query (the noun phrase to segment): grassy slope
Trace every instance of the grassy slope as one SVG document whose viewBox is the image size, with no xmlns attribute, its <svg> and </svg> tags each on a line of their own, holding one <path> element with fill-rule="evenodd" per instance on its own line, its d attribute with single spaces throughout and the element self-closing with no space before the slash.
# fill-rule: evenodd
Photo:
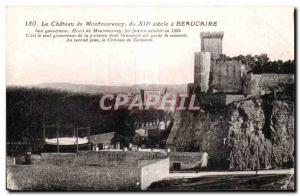
<svg viewBox="0 0 300 196">
<path fill-rule="evenodd" d="M 136 183 L 139 179 L 140 172 L 134 168 L 99 167 L 95 166 L 80 166 L 64 165 L 60 166 L 48 165 L 17 165 L 15 166 L 7 166 L 7 189 L 15 191 L 25 190 L 46 191 L 53 190 L 57 191 L 76 190 L 107 190 L 111 191 L 122 190 L 137 190 Z"/>
</svg>

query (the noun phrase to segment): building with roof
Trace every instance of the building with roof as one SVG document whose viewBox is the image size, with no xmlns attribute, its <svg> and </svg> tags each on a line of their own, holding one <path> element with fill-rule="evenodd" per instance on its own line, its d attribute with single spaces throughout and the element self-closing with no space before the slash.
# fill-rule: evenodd
<svg viewBox="0 0 300 196">
<path fill-rule="evenodd" d="M 119 145 L 120 147 L 118 140 L 117 141 L 117 136 L 115 132 L 108 132 L 110 133 L 105 133 L 93 135 L 90 136 L 90 140 L 89 140 L 91 144 L 96 145 L 99 147 L 99 150 L 110 149 L 116 148 L 120 148 Z"/>
</svg>

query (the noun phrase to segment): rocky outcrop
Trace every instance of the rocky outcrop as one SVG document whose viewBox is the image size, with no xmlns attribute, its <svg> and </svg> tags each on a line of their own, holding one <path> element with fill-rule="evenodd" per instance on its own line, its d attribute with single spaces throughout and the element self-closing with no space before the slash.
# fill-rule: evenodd
<svg viewBox="0 0 300 196">
<path fill-rule="evenodd" d="M 175 112 L 173 127 L 167 141 L 167 145 L 177 151 L 193 151 L 208 152 L 209 156 L 208 167 L 216 169 L 223 169 L 242 170 L 260 168 L 268 168 L 291 167 L 293 163 L 294 141 L 294 106 L 293 102 L 285 101 L 282 100 L 278 101 L 260 98 L 253 98 L 251 99 L 235 102 L 227 106 L 219 107 L 208 106 L 200 111 L 195 112 L 185 111 L 179 111 Z"/>
<path fill-rule="evenodd" d="M 272 148 L 272 167 L 278 167 L 282 165 L 285 166 L 289 166 L 293 163 L 294 147 L 294 137 L 295 139 L 294 131 L 295 127 L 294 118 L 294 104 L 291 102 L 283 102 L 277 101 L 273 103 L 273 107 L 270 126 L 271 135 L 270 139 L 273 145 Z"/>
</svg>

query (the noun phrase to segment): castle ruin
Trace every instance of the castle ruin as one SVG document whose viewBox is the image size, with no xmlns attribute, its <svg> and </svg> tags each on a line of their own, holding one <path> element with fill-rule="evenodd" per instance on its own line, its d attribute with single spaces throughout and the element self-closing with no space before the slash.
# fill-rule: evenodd
<svg viewBox="0 0 300 196">
<path fill-rule="evenodd" d="M 187 84 L 188 95 L 195 94 L 197 98 L 197 104 L 201 107 L 201 111 L 197 112 L 185 111 L 176 111 L 174 115 L 174 122 L 170 133 L 166 142 L 166 146 L 174 151 L 181 152 L 195 152 L 208 153 L 209 157 L 208 162 L 208 168 L 213 169 L 245 170 L 293 167 L 294 161 L 294 98 L 292 93 L 288 94 L 289 90 L 295 92 L 294 87 L 294 74 L 278 74 L 274 73 L 260 74 L 254 74 L 250 71 L 246 72 L 244 66 L 241 61 L 231 60 L 225 59 L 222 54 L 222 41 L 224 36 L 224 32 L 209 32 L 205 33 L 201 33 L 201 51 L 195 53 L 194 60 L 194 83 Z"/>
<path fill-rule="evenodd" d="M 235 101 L 243 100 L 249 96 L 258 96 L 271 93 L 275 90 L 281 90 L 279 89 L 274 89 L 274 85 L 276 87 L 284 86 L 294 83 L 294 75 L 290 74 L 258 74 L 246 73 L 245 68 L 241 61 L 233 60 L 229 60 L 222 58 L 222 43 L 224 35 L 223 31 L 218 32 L 203 32 L 200 34 L 201 40 L 201 52 L 195 52 L 194 59 L 194 83 L 188 84 L 187 91 L 189 95 L 196 93 L 200 100 L 201 104 L 216 104 L 227 105 Z"/>
</svg>

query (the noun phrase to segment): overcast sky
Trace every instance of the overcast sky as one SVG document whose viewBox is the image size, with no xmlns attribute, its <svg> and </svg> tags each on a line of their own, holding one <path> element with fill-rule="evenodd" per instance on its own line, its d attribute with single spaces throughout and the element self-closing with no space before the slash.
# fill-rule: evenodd
<svg viewBox="0 0 300 196">
<path fill-rule="evenodd" d="M 237 7 L 233 8 L 227 7 L 162 7 L 158 8 L 152 7 L 145 8 L 135 7 L 109 7 L 64 7 L 34 7 L 9 7 L 7 11 L 7 36 L 6 43 L 7 85 L 24 85 L 48 82 L 62 82 L 107 85 L 120 85 L 149 83 L 172 84 L 181 84 L 193 82 L 194 52 L 200 51 L 200 31 L 224 31 L 223 46 L 223 53 L 230 56 L 267 53 L 272 60 L 282 59 L 283 60 L 294 59 L 294 32 L 293 7 Z M 62 21 L 75 22 L 79 21 L 123 22 L 143 20 L 158 21 L 191 21 L 195 20 L 206 21 L 218 21 L 218 27 L 184 27 L 183 31 L 188 34 L 188 38 L 166 39 L 157 39 L 153 42 L 141 43 L 122 43 L 106 44 L 96 43 L 92 44 L 84 43 L 66 43 L 61 40 L 43 39 L 26 39 L 25 32 L 29 30 L 25 26 L 25 21 Z"/>
</svg>

